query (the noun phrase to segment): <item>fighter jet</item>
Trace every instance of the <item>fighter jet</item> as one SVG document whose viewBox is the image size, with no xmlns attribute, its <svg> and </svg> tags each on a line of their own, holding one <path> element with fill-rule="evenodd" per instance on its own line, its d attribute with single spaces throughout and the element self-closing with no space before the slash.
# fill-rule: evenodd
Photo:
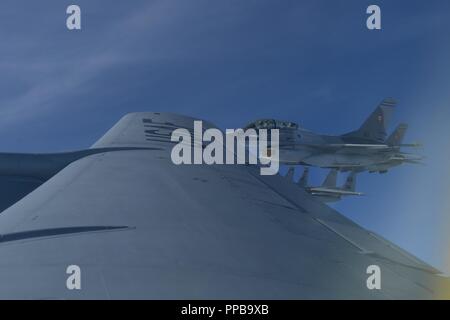
<svg viewBox="0 0 450 320">
<path fill-rule="evenodd" d="M 304 170 L 302 176 L 298 182 L 299 186 L 303 187 L 310 194 L 324 202 L 335 202 L 341 200 L 343 196 L 359 196 L 363 195 L 363 193 L 355 191 L 356 183 L 356 172 L 351 172 L 348 176 L 346 181 L 342 187 L 338 187 L 336 186 L 338 170 L 334 169 L 330 170 L 330 171 L 323 182 L 321 186 L 308 186 L 308 180 L 309 170 L 306 166 Z M 286 178 L 293 181 L 294 168 L 290 167 L 287 173 Z"/>
<path fill-rule="evenodd" d="M 269 119 L 257 120 L 247 125 L 245 129 L 279 129 L 279 163 L 294 165 L 298 164 L 302 165 L 336 169 L 342 171 L 375 171 L 384 172 L 391 167 L 405 162 L 414 163 L 422 159 L 399 151 L 401 147 L 417 147 L 419 144 L 401 144 L 401 139 L 406 129 L 405 123 L 400 126 L 388 140 L 386 130 L 391 115 L 396 102 L 391 98 L 387 98 L 380 103 L 359 129 L 342 135 L 336 136 L 318 134 L 300 127 L 296 122 Z"/>
</svg>

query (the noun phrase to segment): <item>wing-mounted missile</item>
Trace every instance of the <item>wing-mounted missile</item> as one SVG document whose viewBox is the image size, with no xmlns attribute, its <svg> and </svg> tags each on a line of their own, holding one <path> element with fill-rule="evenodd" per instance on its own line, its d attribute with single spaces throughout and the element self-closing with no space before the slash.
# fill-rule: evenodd
<svg viewBox="0 0 450 320">
<path fill-rule="evenodd" d="M 337 187 L 336 184 L 337 180 L 338 170 L 332 169 L 328 174 L 325 179 L 322 185 L 316 187 L 312 186 L 305 186 L 305 190 L 315 197 L 324 202 L 332 202 L 339 201 L 344 196 L 359 196 L 364 195 L 360 192 L 355 192 L 356 182 L 356 176 L 357 172 L 353 171 L 349 174 L 346 181 L 342 187 Z M 305 171 L 309 172 L 305 169 L 303 176 L 305 176 Z"/>
<path fill-rule="evenodd" d="M 295 174 L 295 167 L 291 166 L 284 177 L 290 182 L 296 183 L 300 187 L 304 188 L 309 193 L 316 198 L 324 202 L 332 202 L 339 201 L 344 196 L 361 196 L 363 193 L 355 191 L 356 187 L 356 179 L 357 171 L 352 171 L 350 172 L 344 184 L 340 187 L 337 186 L 338 169 L 331 169 L 320 186 L 308 186 L 309 167 L 305 167 L 301 178 L 296 182 L 294 178 Z"/>
</svg>

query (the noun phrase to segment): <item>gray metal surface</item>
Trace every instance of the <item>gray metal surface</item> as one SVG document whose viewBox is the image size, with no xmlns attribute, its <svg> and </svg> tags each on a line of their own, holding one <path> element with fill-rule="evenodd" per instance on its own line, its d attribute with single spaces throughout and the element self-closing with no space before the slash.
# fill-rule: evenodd
<svg viewBox="0 0 450 320">
<path fill-rule="evenodd" d="M 153 147 L 147 150 L 126 150 L 89 155 L 72 163 L 0 215 L 0 298 L 70 299 L 75 298 L 175 298 L 291 299 L 309 298 L 434 298 L 446 280 L 438 275 L 438 271 L 381 238 L 360 227 L 280 176 L 260 176 L 258 167 L 231 165 L 173 165 L 168 154 L 172 145 L 166 141 L 172 126 L 192 127 L 192 119 L 170 114 L 140 113 L 128 115 L 92 147 Z M 382 272 L 382 290 L 368 290 L 366 286 L 366 267 L 372 264 L 380 265 Z M 66 267 L 73 264 L 81 266 L 82 290 L 66 289 Z"/>
</svg>

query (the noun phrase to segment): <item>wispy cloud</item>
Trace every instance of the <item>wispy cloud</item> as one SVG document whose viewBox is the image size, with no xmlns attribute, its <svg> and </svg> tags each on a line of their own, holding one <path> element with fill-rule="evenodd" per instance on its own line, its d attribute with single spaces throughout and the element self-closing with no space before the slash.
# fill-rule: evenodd
<svg viewBox="0 0 450 320">
<path fill-rule="evenodd" d="M 149 4 L 136 6 L 128 13 L 116 21 L 103 21 L 107 25 L 100 28 L 103 32 L 93 32 L 86 18 L 96 19 L 95 15 L 89 15 L 89 5 L 82 6 L 83 20 L 83 30 L 79 31 L 57 30 L 54 35 L 50 33 L 47 38 L 41 38 L 37 33 L 35 38 L 21 32 L 17 32 L 18 38 L 8 43 L 7 51 L 20 53 L 16 55 L 5 55 L 0 63 L 0 73 L 4 75 L 14 73 L 16 77 L 22 77 L 28 85 L 21 93 L 10 96 L 6 91 L 0 101 L 0 128 L 5 129 L 21 120 L 51 112 L 54 107 L 63 108 L 65 104 L 64 99 L 68 94 L 73 95 L 92 79 L 112 67 L 141 60 L 149 61 L 168 58 L 170 51 L 161 52 L 158 48 L 159 43 L 164 40 L 165 29 L 177 23 L 186 11 L 185 6 L 178 2 L 164 1 L 156 1 Z M 143 46 L 142 41 L 153 42 L 155 50 L 151 50 L 151 46 Z M 53 35 L 57 40 L 51 40 Z M 65 28 L 62 23 L 60 27 Z"/>
</svg>

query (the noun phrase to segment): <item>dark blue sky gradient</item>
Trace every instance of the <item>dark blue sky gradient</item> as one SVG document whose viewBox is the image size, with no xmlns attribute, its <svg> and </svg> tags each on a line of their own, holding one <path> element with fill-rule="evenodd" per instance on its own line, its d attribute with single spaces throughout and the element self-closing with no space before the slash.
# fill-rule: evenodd
<svg viewBox="0 0 450 320">
<path fill-rule="evenodd" d="M 418 1 L 366 1 L 362 0 L 330 1 L 266 1 L 262 0 L 198 1 L 145 1 L 119 2 L 94 0 L 66 1 L 42 1 L 5 0 L 0 3 L 0 150 L 22 152 L 62 151 L 89 147 L 124 114 L 135 111 L 169 111 L 205 118 L 224 128 L 241 127 L 255 118 L 271 117 L 295 121 L 314 131 L 331 134 L 339 134 L 355 129 L 384 97 L 393 96 L 399 101 L 390 129 L 402 120 L 411 124 L 406 139 L 425 143 L 426 166 L 402 166 L 385 175 L 363 174 L 358 177 L 358 188 L 368 195 L 360 199 L 348 199 L 334 206 L 364 226 L 379 233 L 434 265 L 449 271 L 448 250 L 449 246 L 450 182 L 449 122 L 450 118 L 450 2 L 446 0 Z M 65 8 L 74 2 L 82 8 L 82 30 L 74 32 L 65 28 Z M 376 3 L 382 8 L 382 31 L 370 31 L 365 27 L 366 7 Z M 320 183 L 326 171 L 315 169 L 312 176 L 313 182 Z"/>
</svg>

